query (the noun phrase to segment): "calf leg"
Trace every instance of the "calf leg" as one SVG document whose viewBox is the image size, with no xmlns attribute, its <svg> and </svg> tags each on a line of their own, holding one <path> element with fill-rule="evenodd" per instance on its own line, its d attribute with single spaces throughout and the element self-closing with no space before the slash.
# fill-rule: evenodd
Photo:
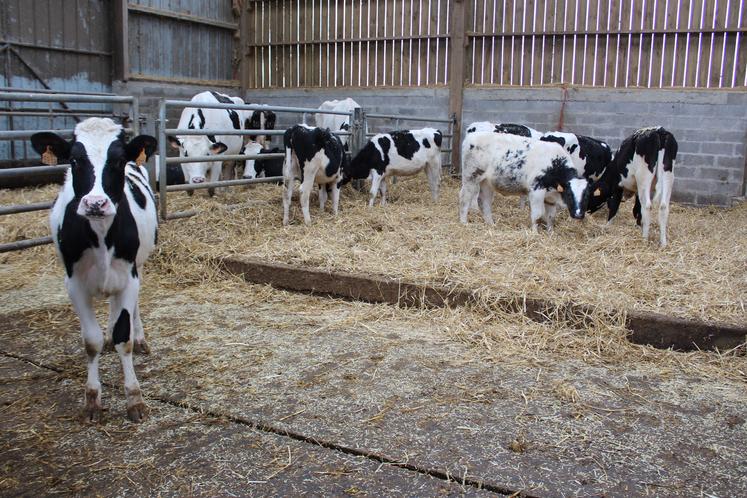
<svg viewBox="0 0 747 498">
<path fill-rule="evenodd" d="M 638 197 L 641 205 L 641 217 L 642 235 L 645 241 L 649 239 L 649 235 L 651 215 L 651 189 L 653 178 L 653 174 L 646 168 L 639 168 L 639 172 L 636 176 Z"/>
<path fill-rule="evenodd" d="M 304 179 L 301 186 L 300 200 L 305 224 L 309 225 L 311 222 L 309 206 L 310 194 L 313 187 L 316 171 L 312 171 L 311 168 L 305 168 L 304 173 Z M 326 191 L 325 193 L 325 201 L 326 199 Z"/>
<path fill-rule="evenodd" d="M 319 207 L 321 212 L 323 212 L 327 199 L 327 194 L 326 185 L 320 184 L 319 183 L 318 187 Z"/>
<path fill-rule="evenodd" d="M 388 179 L 386 176 L 382 176 L 382 177 L 379 189 L 381 194 L 381 206 L 385 206 L 387 201 L 386 196 L 387 198 L 388 186 Z"/>
<path fill-rule="evenodd" d="M 371 185 L 370 194 L 369 207 L 373 207 L 376 197 L 378 194 L 380 186 L 382 180 L 382 176 L 377 171 L 373 170 L 371 172 L 371 180 L 372 178 Z"/>
<path fill-rule="evenodd" d="M 544 217 L 545 213 L 545 190 L 533 190 L 528 195 L 528 199 L 530 207 L 531 230 L 537 234 L 538 229 L 538 221 Z"/>
<path fill-rule="evenodd" d="M 479 196 L 483 218 L 486 224 L 490 225 L 494 225 L 494 221 L 492 215 L 492 204 L 494 196 L 494 190 L 488 181 L 481 181 Z"/>
<path fill-rule="evenodd" d="M 659 202 L 659 212 L 660 246 L 664 248 L 667 244 L 667 229 L 670 199 L 673 187 L 674 179 L 674 175 L 672 171 L 663 171 L 663 168 L 659 173 L 659 178 L 657 188 L 657 199 Z"/>
<path fill-rule="evenodd" d="M 208 181 L 212 183 L 212 182 L 216 182 L 220 180 L 222 164 L 221 162 L 214 162 L 212 166 L 209 169 L 209 176 Z M 208 188 L 208 195 L 212 198 L 215 194 L 215 188 Z"/>
<path fill-rule="evenodd" d="M 133 319 L 134 331 L 134 352 L 137 354 L 150 354 L 150 349 L 145 339 L 143 324 L 140 315 L 139 302 L 136 302 Z"/>
<path fill-rule="evenodd" d="M 434 161 L 433 163 L 429 162 L 426 166 L 426 172 L 431 193 L 433 202 L 437 202 L 439 195 L 439 190 L 441 178 L 441 170 L 440 161 Z"/>
<path fill-rule="evenodd" d="M 104 344 L 103 335 L 94 313 L 92 298 L 87 289 L 75 278 L 66 279 L 66 285 L 69 296 L 81 323 L 81 332 L 87 357 L 87 377 L 84 402 L 83 420 L 87 422 L 99 422 L 102 414 L 101 395 L 101 385 L 99 377 L 99 360 Z"/>
<path fill-rule="evenodd" d="M 340 188 L 336 180 L 332 186 L 332 204 L 333 214 L 336 216 L 338 213 L 340 194 Z"/>
<path fill-rule="evenodd" d="M 286 148 L 286 156 L 283 168 L 283 225 L 287 226 L 289 222 L 289 212 L 295 178 L 294 171 L 294 161 L 290 148 Z"/>
<path fill-rule="evenodd" d="M 467 223 L 469 208 L 476 199 L 480 190 L 480 186 L 474 179 L 465 178 L 462 182 L 462 186 L 460 190 L 459 218 L 461 223 L 465 224 Z M 488 203 L 483 199 L 482 202 L 483 206 Z"/>
<path fill-rule="evenodd" d="M 548 232 L 552 232 L 554 228 L 554 221 L 556 217 L 557 211 L 557 204 L 553 202 L 546 202 L 544 206 L 545 210 L 544 218 Z"/>
<path fill-rule="evenodd" d="M 138 380 L 135 373 L 132 356 L 135 332 L 134 322 L 139 290 L 139 279 L 135 277 L 129 277 L 128 282 L 123 291 L 113 296 L 111 310 L 116 316 L 115 324 L 112 335 L 115 349 L 119 355 L 123 370 L 127 412 L 128 418 L 132 421 L 138 423 L 145 419 L 147 408 L 143 401 Z"/>
</svg>

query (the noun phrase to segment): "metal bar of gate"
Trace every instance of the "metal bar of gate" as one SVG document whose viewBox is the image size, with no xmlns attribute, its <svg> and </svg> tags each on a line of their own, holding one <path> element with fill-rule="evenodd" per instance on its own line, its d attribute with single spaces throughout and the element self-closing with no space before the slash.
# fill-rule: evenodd
<svg viewBox="0 0 747 498">
<path fill-rule="evenodd" d="M 0 131 L 0 140 L 25 140 L 30 139 L 32 135 L 42 132 L 50 132 L 59 135 L 60 137 L 68 139 L 73 137 L 74 129 L 65 129 L 63 130 L 24 130 L 4 131 Z M 125 128 L 124 131 L 128 134 L 136 133 L 133 128 Z"/>
<path fill-rule="evenodd" d="M 49 209 L 52 207 L 53 203 L 52 201 L 45 201 L 47 202 L 42 202 L 18 205 L 0 206 L 0 216 L 3 215 L 14 214 Z"/>
<path fill-rule="evenodd" d="M 10 243 L 0 244 L 0 253 L 12 251 L 25 249 L 33 247 L 52 243 L 52 239 L 51 236 L 41 237 L 42 238 L 27 239 Z"/>
<path fill-rule="evenodd" d="M 448 123 L 452 122 L 452 119 L 446 118 L 421 117 L 409 116 L 398 115 L 382 114 L 371 114 L 367 113 L 366 116 L 367 118 L 396 119 L 400 119 L 404 121 L 426 121 L 433 122 Z"/>
<path fill-rule="evenodd" d="M 7 178 L 15 178 L 24 176 L 31 173 L 35 174 L 50 173 L 54 173 L 66 170 L 69 166 L 69 164 L 61 164 L 63 165 L 49 166 L 38 166 L 14 168 L 0 169 L 0 179 Z"/>
<path fill-rule="evenodd" d="M 89 103 L 132 103 L 136 97 L 124 96 L 92 95 L 76 94 L 46 94 L 22 92 L 0 92 L 0 101 L 14 101 L 37 102 L 66 102 Z"/>
</svg>

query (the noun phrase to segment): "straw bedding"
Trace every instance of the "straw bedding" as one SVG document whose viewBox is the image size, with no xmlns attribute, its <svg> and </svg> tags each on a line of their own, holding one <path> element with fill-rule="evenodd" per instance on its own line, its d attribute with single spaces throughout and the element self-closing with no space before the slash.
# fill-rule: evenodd
<svg viewBox="0 0 747 498">
<path fill-rule="evenodd" d="M 746 206 L 725 210 L 675 206 L 671 218 L 671 246 L 664 251 L 638 240 L 638 233 L 626 212 L 611 229 L 603 227 L 604 220 L 592 219 L 583 224 L 565 218 L 559 222 L 554 235 L 532 234 L 527 230 L 528 214 L 519 212 L 516 198 L 498 199 L 495 209 L 497 225 L 490 230 L 477 218 L 464 228 L 454 220 L 458 185 L 445 181 L 442 198 L 435 206 L 427 198 L 424 177 L 394 184 L 388 207 L 366 208 L 364 195 L 347 189 L 337 218 L 312 208 L 312 226 L 304 227 L 294 198 L 294 226 L 281 228 L 280 186 L 268 185 L 222 192 L 211 200 L 201 192 L 190 198 L 181 193 L 170 197 L 172 209 L 200 208 L 202 213 L 193 218 L 168 222 L 161 228 L 158 251 L 147 264 L 141 295 L 143 309 L 169 295 L 178 295 L 192 303 L 230 302 L 254 306 L 266 299 L 279 308 L 312 306 L 313 316 L 325 317 L 328 299 L 315 299 L 311 306 L 307 298 L 247 284 L 222 272 L 213 258 L 233 253 L 308 266 L 382 275 L 429 283 L 464 286 L 498 294 L 541 296 L 599 305 L 605 309 L 640 308 L 674 314 L 744 323 Z M 464 309 L 420 310 L 358 305 L 348 308 L 355 311 L 345 323 L 373 323 L 386 318 L 418 322 L 475 347 L 481 357 L 533 363 L 546 356 L 580 359 L 593 364 L 625 363 L 635 358 L 699 375 L 747 381 L 745 359 L 731 352 L 679 354 L 633 345 L 625 339 L 626 330 L 601 312 L 592 326 L 580 331 L 556 323 L 538 324 L 486 304 Z M 69 306 L 62 285 L 62 272 L 49 245 L 20 252 L 0 254 L 0 291 L 4 295 L 3 312 L 39 308 L 45 299 L 50 306 Z M 12 216 L 0 217 L 0 233 L 6 241 L 9 231 L 18 230 L 24 237 L 46 235 L 46 213 L 32 213 L 19 229 Z M 0 193 L 0 203 L 12 203 L 20 196 L 27 202 L 52 198 L 58 187 Z M 50 311 L 41 310 L 40 323 L 50 319 Z M 334 318 L 324 318 L 321 327 Z M 328 300 L 333 309 L 338 301 Z M 185 312 L 175 307 L 174 314 Z"/>
<path fill-rule="evenodd" d="M 341 212 L 337 218 L 312 206 L 312 225 L 305 228 L 295 197 L 292 212 L 293 225 L 281 228 L 281 187 L 272 185 L 235 189 L 210 200 L 203 194 L 170 196 L 171 210 L 198 208 L 202 214 L 192 219 L 174 222 L 187 237 L 178 239 L 193 256 L 241 255 L 311 267 L 399 278 L 421 283 L 457 286 L 501 296 L 528 296 L 595 305 L 612 312 L 627 309 L 657 311 L 675 316 L 745 323 L 747 288 L 747 204 L 728 209 L 673 206 L 670 218 L 670 246 L 663 250 L 654 242 L 644 243 L 631 215 L 632 201 L 624 205 L 612 226 L 606 227 L 606 213 L 600 213 L 580 223 L 561 213 L 554 234 L 532 234 L 528 229 L 528 211 L 519 211 L 517 197 L 498 197 L 494 206 L 496 225 L 488 228 L 478 214 L 472 214 L 466 228 L 457 222 L 458 182 L 445 180 L 439 202 L 433 205 L 423 176 L 403 180 L 392 187 L 388 206 L 368 209 L 365 195 L 346 188 L 341 203 Z M 652 239 L 656 241 L 658 228 L 652 229 Z"/>
</svg>

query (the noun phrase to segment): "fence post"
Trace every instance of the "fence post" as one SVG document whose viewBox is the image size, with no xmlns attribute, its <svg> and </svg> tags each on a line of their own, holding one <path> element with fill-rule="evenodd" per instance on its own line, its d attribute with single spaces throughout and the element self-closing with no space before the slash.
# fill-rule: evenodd
<svg viewBox="0 0 747 498">
<path fill-rule="evenodd" d="M 466 36 L 466 0 L 455 0 L 453 4 L 450 31 L 450 37 L 451 57 L 449 81 L 449 114 L 456 117 L 453 128 L 451 160 L 452 168 L 455 172 L 461 171 L 460 147 L 462 114 L 463 104 L 463 94 L 467 60 L 465 56 L 468 40 Z"/>
<path fill-rule="evenodd" d="M 165 221 L 167 217 L 167 168 L 166 159 L 167 155 L 166 142 L 166 136 L 165 132 L 167 124 L 166 115 L 166 107 L 164 99 L 159 99 L 157 124 L 158 132 L 158 137 L 159 159 L 156 165 L 159 170 L 159 198 L 161 219 Z"/>
<path fill-rule="evenodd" d="M 348 138 L 349 149 L 353 157 L 358 153 L 365 143 L 365 128 L 364 124 L 365 118 L 365 112 L 359 107 L 353 109 L 353 112 L 349 130 L 351 134 Z"/>
</svg>

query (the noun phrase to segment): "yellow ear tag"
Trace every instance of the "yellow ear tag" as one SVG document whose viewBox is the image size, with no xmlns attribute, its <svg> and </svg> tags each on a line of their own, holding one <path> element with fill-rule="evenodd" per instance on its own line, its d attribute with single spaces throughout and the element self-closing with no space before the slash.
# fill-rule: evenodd
<svg viewBox="0 0 747 498">
<path fill-rule="evenodd" d="M 557 191 L 561 193 L 564 191 L 563 187 L 560 185 L 557 186 Z"/>
<path fill-rule="evenodd" d="M 142 149 L 139 155 L 136 159 L 135 162 L 138 167 L 142 166 L 146 161 L 147 159 L 144 149 Z"/>
<path fill-rule="evenodd" d="M 597 188 L 594 192 L 593 195 L 596 197 L 598 197 L 602 195 L 601 189 Z"/>
<path fill-rule="evenodd" d="M 44 153 L 42 154 L 41 159 L 42 163 L 46 165 L 51 165 L 53 166 L 58 164 L 57 156 L 51 151 L 51 146 L 48 145 Z"/>
</svg>

